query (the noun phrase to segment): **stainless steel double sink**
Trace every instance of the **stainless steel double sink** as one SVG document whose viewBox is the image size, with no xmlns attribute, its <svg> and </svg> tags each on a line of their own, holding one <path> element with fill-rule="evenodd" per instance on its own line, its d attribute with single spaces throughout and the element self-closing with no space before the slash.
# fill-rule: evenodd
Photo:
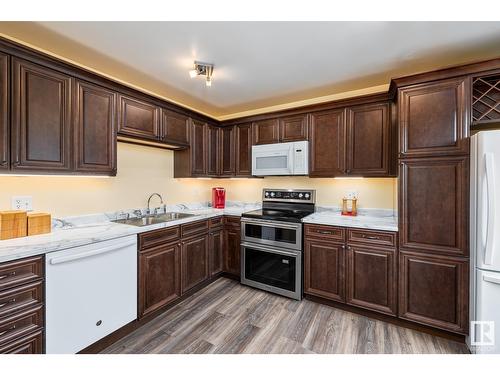
<svg viewBox="0 0 500 375">
<path fill-rule="evenodd" d="M 147 215 L 147 216 L 122 219 L 113 220 L 113 222 L 118 223 L 137 226 L 139 227 L 168 222 L 172 221 L 186 218 L 195 216 L 197 215 L 192 214 L 176 212 L 166 212 L 166 213 L 154 215 Z"/>
</svg>

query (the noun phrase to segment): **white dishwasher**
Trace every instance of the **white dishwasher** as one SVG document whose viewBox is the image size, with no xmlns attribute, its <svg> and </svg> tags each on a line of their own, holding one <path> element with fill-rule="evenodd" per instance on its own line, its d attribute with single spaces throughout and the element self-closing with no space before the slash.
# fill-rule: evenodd
<svg viewBox="0 0 500 375">
<path fill-rule="evenodd" d="M 46 254 L 46 353 L 53 354 L 75 353 L 95 342 L 137 318 L 137 235 L 120 238 Z"/>
</svg>

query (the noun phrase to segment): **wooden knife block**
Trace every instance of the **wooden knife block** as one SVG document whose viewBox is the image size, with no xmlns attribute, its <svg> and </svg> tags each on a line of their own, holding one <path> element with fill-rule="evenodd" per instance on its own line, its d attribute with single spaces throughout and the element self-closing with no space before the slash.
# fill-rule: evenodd
<svg viewBox="0 0 500 375">
<path fill-rule="evenodd" d="M 0 211 L 0 240 L 16 238 L 19 237 L 23 237 L 27 235 L 27 215 L 26 211 L 13 210 L 11 211 Z"/>
</svg>

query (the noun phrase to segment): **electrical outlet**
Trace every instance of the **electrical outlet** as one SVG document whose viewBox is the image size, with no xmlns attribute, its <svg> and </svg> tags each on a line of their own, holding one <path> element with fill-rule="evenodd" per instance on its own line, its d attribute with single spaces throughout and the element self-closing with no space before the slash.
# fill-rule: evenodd
<svg viewBox="0 0 500 375">
<path fill-rule="evenodd" d="M 358 198 L 358 194 L 360 194 L 356 191 L 347 191 L 345 197 L 347 199 L 356 199 Z"/>
<path fill-rule="evenodd" d="M 33 209 L 32 196 L 13 196 L 11 202 L 11 206 L 13 210 L 21 210 L 32 211 Z"/>
</svg>

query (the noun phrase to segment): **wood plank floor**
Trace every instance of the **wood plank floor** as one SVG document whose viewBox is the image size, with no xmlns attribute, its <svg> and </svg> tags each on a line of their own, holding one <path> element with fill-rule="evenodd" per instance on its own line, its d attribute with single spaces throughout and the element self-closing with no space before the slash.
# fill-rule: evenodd
<svg viewBox="0 0 500 375">
<path fill-rule="evenodd" d="M 215 282 L 104 350 L 103 353 L 272 353 L 344 353 L 348 354 L 363 353 L 468 353 L 466 345 L 376 320 L 306 300 L 296 301 L 244 286 L 233 280 L 222 278 Z"/>
</svg>

